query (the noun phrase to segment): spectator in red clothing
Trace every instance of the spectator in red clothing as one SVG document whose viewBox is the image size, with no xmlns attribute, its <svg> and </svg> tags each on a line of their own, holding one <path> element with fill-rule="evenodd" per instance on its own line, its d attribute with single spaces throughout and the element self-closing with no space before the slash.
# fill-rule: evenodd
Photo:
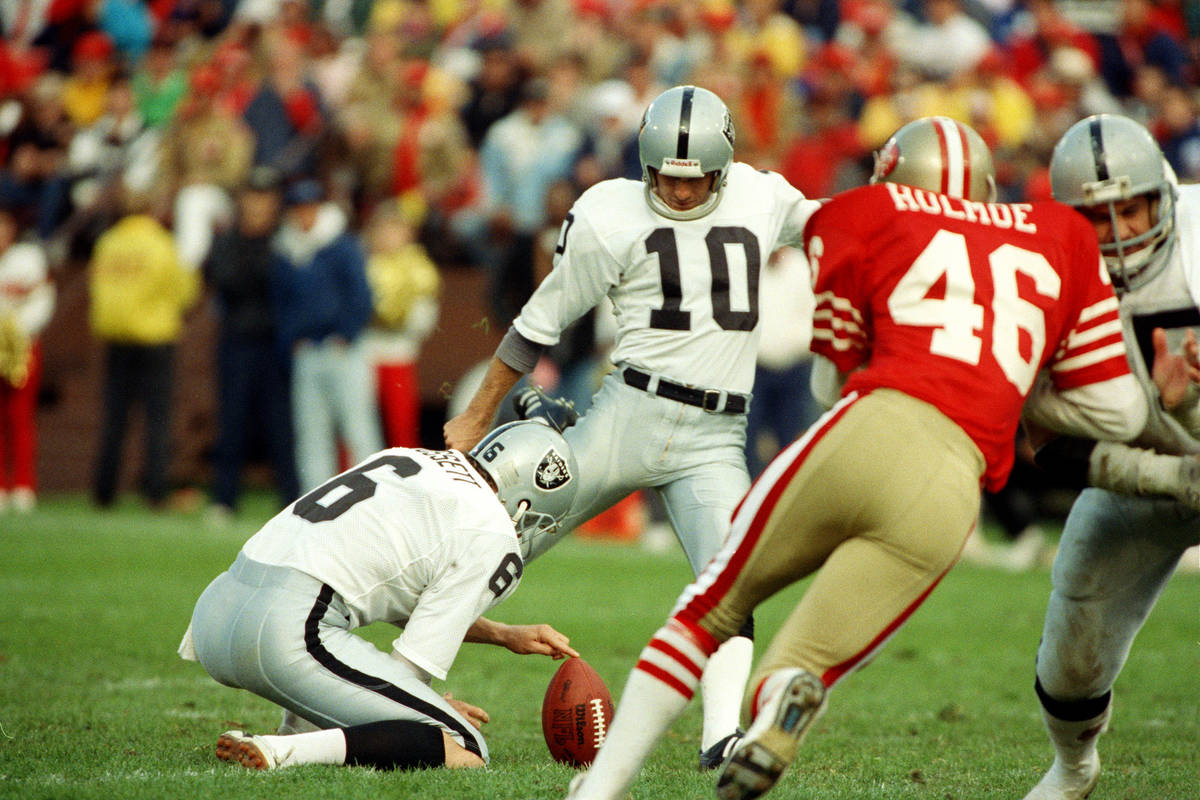
<svg viewBox="0 0 1200 800">
<path fill-rule="evenodd" d="M 0 512 L 9 504 L 18 513 L 33 511 L 36 498 L 36 415 L 41 366 L 41 355 L 38 337 L 52 316 L 55 303 L 55 288 L 49 280 L 45 253 L 38 243 L 18 241 L 20 231 L 16 218 L 9 209 L 0 206 Z"/>
<path fill-rule="evenodd" d="M 423 82 L 430 66 L 424 61 L 411 61 L 400 68 L 400 78 L 393 97 L 393 111 L 399 119 L 400 129 L 393 152 L 393 167 L 392 194 L 399 196 L 419 189 L 421 181 L 420 156 L 420 139 L 422 127 L 429 113 L 423 100 L 422 90 Z"/>
<path fill-rule="evenodd" d="M 796 118 L 795 109 L 790 109 L 791 101 L 786 83 L 776 78 L 770 55 L 764 51 L 757 51 L 751 57 L 746 69 L 747 75 L 735 112 L 741 123 L 738 127 L 740 139 L 739 145 L 747 161 L 766 168 L 778 163 L 788 130 L 785 126 L 785 121 Z"/>
<path fill-rule="evenodd" d="M 213 52 L 211 63 L 219 77 L 219 86 L 216 92 L 215 103 L 221 110 L 241 115 L 249 104 L 257 91 L 257 80 L 253 71 L 253 60 L 248 46 L 233 39 L 225 39 Z"/>
<path fill-rule="evenodd" d="M 859 134 L 857 123 L 851 113 L 852 93 L 844 72 L 827 70 L 809 73 L 810 95 L 805 115 L 805 129 L 796 135 L 784 152 L 779 171 L 790 183 L 810 198 L 830 197 L 838 191 L 862 184 L 868 177 L 858 163 L 869 151 Z"/>
<path fill-rule="evenodd" d="M 15 42 L 0 39 L 0 99 L 15 97 L 29 89 L 37 78 L 45 70 L 45 55 L 39 51 L 30 49 Z"/>
<path fill-rule="evenodd" d="M 894 8 L 884 0 L 861 0 L 848 5 L 834 42 L 829 45 L 845 64 L 845 72 L 851 80 L 857 92 L 865 98 L 885 94 L 891 89 L 893 74 L 897 66 L 897 55 L 889 48 L 885 33 L 894 15 Z M 840 52 L 850 52 L 853 57 L 849 59 L 841 59 Z"/>
<path fill-rule="evenodd" d="M 1131 94 L 1136 69 L 1145 64 L 1156 66 L 1166 75 L 1169 82 L 1182 85 L 1187 81 L 1195 65 L 1183 43 L 1172 34 L 1169 18 L 1161 18 L 1151 0 L 1120 0 L 1120 22 L 1115 36 L 1100 36 L 1101 50 L 1100 72 L 1113 93 L 1122 97 Z"/>
<path fill-rule="evenodd" d="M 3 27 L 4 41 L 44 53 L 46 68 L 62 74 L 71 70 L 73 48 L 81 38 L 94 29 L 94 14 L 90 13 L 91 0 L 49 0 L 49 2 L 7 2 L 0 5 L 0 23 Z"/>
<path fill-rule="evenodd" d="M 1092 62 L 1094 68 L 1099 68 L 1100 45 L 1090 33 L 1073 23 L 1060 12 L 1054 0 L 1025 0 L 1027 18 L 1019 27 L 1020 31 L 1008 43 L 1010 59 L 1010 76 L 1028 88 L 1034 75 L 1048 64 L 1052 53 L 1058 47 L 1073 47 L 1086 54 Z"/>
</svg>

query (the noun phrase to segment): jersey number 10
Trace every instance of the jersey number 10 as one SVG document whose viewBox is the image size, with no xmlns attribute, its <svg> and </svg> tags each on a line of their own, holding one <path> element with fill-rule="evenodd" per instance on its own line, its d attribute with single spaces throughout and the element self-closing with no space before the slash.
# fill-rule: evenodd
<svg viewBox="0 0 1200 800">
<path fill-rule="evenodd" d="M 711 274 L 710 289 L 713 319 L 723 330 L 750 331 L 757 325 L 759 310 L 758 286 L 761 261 L 758 239 L 749 229 L 735 226 L 714 226 L 705 236 Z M 691 312 L 682 309 L 682 287 L 679 256 L 674 228 L 657 228 L 646 238 L 646 252 L 657 254 L 663 295 L 662 308 L 650 310 L 649 328 L 668 330 L 690 330 Z M 730 295 L 730 272 L 725 245 L 739 245 L 743 249 L 746 265 L 748 311 L 732 310 Z"/>
</svg>

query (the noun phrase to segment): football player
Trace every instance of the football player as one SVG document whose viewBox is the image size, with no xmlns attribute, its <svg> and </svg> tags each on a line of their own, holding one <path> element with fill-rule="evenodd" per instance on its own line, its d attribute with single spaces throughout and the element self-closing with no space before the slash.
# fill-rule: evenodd
<svg viewBox="0 0 1200 800">
<path fill-rule="evenodd" d="M 1086 485 L 1069 512 L 1053 568 L 1053 587 L 1037 657 L 1035 689 L 1055 755 L 1053 765 L 1025 800 L 1081 800 L 1093 790 L 1101 773 L 1096 742 L 1110 721 L 1113 686 L 1137 634 L 1187 548 L 1200 544 L 1200 514 L 1195 509 L 1194 494 L 1200 492 L 1200 468 L 1196 458 L 1171 457 L 1200 452 L 1200 416 L 1196 386 L 1174 393 L 1156 388 L 1152 373 L 1153 356 L 1168 346 L 1183 348 L 1194 368 L 1200 305 L 1200 186 L 1179 186 L 1152 135 L 1137 122 L 1121 116 L 1097 115 L 1074 124 L 1057 143 L 1050 166 L 1053 197 L 1078 209 L 1093 225 L 1119 298 L 1128 362 L 1150 401 L 1149 425 L 1135 443 L 1144 450 L 1061 438 L 1041 448 L 1036 459 L 1044 466 Z M 1180 498 L 1133 496 L 1150 491 Z"/>
<path fill-rule="evenodd" d="M 779 176 L 733 160 L 735 135 L 729 111 L 717 95 L 697 86 L 676 86 L 657 97 L 644 112 L 638 139 L 643 181 L 612 179 L 594 185 L 578 199 L 562 226 L 552 270 L 521 311 L 495 353 L 485 377 L 465 411 L 447 422 L 444 436 L 449 447 L 470 447 L 486 433 L 504 396 L 572 322 L 608 296 L 614 307 L 618 327 L 611 356 L 615 369 L 605 377 L 586 415 L 564 432 L 580 465 L 580 489 L 559 530 L 560 537 L 637 489 L 656 488 L 694 572 L 698 572 L 718 550 L 728 530 L 731 512 L 750 484 L 744 453 L 746 422 L 759 338 L 758 276 L 767 258 L 782 244 L 800 245 L 804 223 L 819 204 L 806 198 Z M 712 661 L 703 679 L 704 709 L 700 748 L 700 768 L 717 767 L 736 736 L 741 698 L 753 658 L 750 619 Z"/>
<path fill-rule="evenodd" d="M 1130 439 L 1142 429 L 1147 405 L 1125 362 L 1115 299 L 1091 229 L 1076 213 L 1058 203 L 995 204 L 991 154 L 980 136 L 964 124 L 938 117 L 916 120 L 897 131 L 877 154 L 872 184 L 837 196 L 813 214 L 804 234 L 817 303 L 814 319 L 814 394 L 832 409 L 772 461 L 737 508 L 727 543 L 680 598 L 671 616 L 643 651 L 626 685 L 607 739 L 590 770 L 572 784 L 572 800 L 622 797 L 656 741 L 687 705 L 709 656 L 733 634 L 761 601 L 815 572 L 815 578 L 757 666 L 746 695 L 747 734 L 736 744 L 718 779 L 717 796 L 729 800 L 758 797 L 769 790 L 793 761 L 802 738 L 825 708 L 830 690 L 875 654 L 922 603 L 957 559 L 978 517 L 981 488 L 1003 485 L 1014 457 L 1011 445 L 1026 398 L 1060 427 L 1107 439 Z"/>
<path fill-rule="evenodd" d="M 444 679 L 463 640 L 503 645 L 517 654 L 539 653 L 557 659 L 577 655 L 566 637 L 547 625 L 505 625 L 479 616 L 514 592 L 536 540 L 552 535 L 578 488 L 577 468 L 570 448 L 558 433 L 539 422 L 514 422 L 496 429 L 469 453 L 399 448 L 385 450 L 318 487 L 282 511 L 246 542 L 233 565 L 206 588 L 197 603 L 179 654 L 200 663 L 219 683 L 253 692 L 285 708 L 279 735 L 253 735 L 229 730 L 217 741 L 217 757 L 261 770 L 316 762 L 380 767 L 478 767 L 488 762 L 488 748 L 477 729 L 489 718 L 483 710 L 432 690 L 431 679 Z M 386 621 L 404 628 L 387 654 L 351 631 L 376 621 Z"/>
</svg>

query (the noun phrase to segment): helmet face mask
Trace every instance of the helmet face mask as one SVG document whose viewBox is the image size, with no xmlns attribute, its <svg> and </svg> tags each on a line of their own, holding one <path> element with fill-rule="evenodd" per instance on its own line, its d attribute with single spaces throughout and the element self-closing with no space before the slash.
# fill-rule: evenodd
<svg viewBox="0 0 1200 800">
<path fill-rule="evenodd" d="M 1107 229 L 1108 234 L 1099 246 L 1117 290 L 1133 289 L 1153 278 L 1166 264 L 1176 238 L 1174 224 L 1175 176 L 1149 131 L 1132 119 L 1116 115 L 1100 114 L 1082 120 L 1071 127 L 1055 146 L 1050 165 L 1051 185 L 1054 199 L 1077 208 L 1092 221 L 1100 234 Z M 1128 201 L 1145 197 L 1150 217 L 1146 223 L 1122 225 L 1122 218 L 1128 222 L 1130 210 L 1140 211 L 1143 207 Z"/>
<path fill-rule="evenodd" d="M 735 135 L 731 116 L 723 101 L 712 92 L 702 88 L 688 85 L 673 87 L 657 97 L 644 112 L 638 137 L 640 159 L 647 203 L 658 215 L 677 220 L 696 219 L 707 215 L 719 204 L 729 169 L 732 163 Z M 712 180 L 706 199 L 692 207 L 682 210 L 675 208 L 659 194 L 658 179 L 659 175 L 677 178 L 700 178 L 711 174 Z"/>
<path fill-rule="evenodd" d="M 874 171 L 869 183 L 889 182 L 906 185 L 970 201 L 993 202 L 996 198 L 994 168 L 990 150 L 980 135 L 967 125 L 946 117 L 925 117 L 906 124 L 894 133 L 875 155 Z"/>
<path fill-rule="evenodd" d="M 578 469 L 570 447 L 562 435 L 548 425 L 532 420 L 522 420 L 499 426 L 482 439 L 468 454 L 495 485 L 497 496 L 512 520 L 519 540 L 523 559 L 527 561 L 541 553 L 556 541 L 559 523 L 570 509 L 578 487 Z"/>
</svg>

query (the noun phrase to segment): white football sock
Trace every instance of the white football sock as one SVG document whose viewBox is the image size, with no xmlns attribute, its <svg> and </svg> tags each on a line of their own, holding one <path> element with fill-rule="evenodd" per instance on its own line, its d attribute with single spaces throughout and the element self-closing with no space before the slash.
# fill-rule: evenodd
<svg viewBox="0 0 1200 800">
<path fill-rule="evenodd" d="M 658 631 L 644 649 L 626 684 L 604 743 L 590 769 L 572 789 L 570 800 L 619 800 L 624 797 L 642 765 L 661 737 L 684 710 L 694 694 L 709 656 L 687 633 L 669 623 Z"/>
<path fill-rule="evenodd" d="M 346 757 L 346 742 L 345 735 L 340 727 L 284 736 L 274 735 L 263 735 L 255 737 L 272 749 L 278 759 L 278 767 L 306 764 L 344 764 Z"/>
<path fill-rule="evenodd" d="M 1107 729 L 1112 707 L 1111 702 L 1102 713 L 1090 719 L 1077 721 L 1066 721 L 1053 716 L 1043 708 L 1043 720 L 1059 761 L 1066 767 L 1073 767 L 1090 762 L 1095 756 L 1098 739 Z"/>
<path fill-rule="evenodd" d="M 710 658 L 704 669 L 700 684 L 703 706 L 703 725 L 700 750 L 705 751 L 723 738 L 735 732 L 739 726 L 741 705 L 744 691 L 750 676 L 753 657 L 753 641 L 747 637 L 735 636 L 724 643 Z"/>
</svg>

